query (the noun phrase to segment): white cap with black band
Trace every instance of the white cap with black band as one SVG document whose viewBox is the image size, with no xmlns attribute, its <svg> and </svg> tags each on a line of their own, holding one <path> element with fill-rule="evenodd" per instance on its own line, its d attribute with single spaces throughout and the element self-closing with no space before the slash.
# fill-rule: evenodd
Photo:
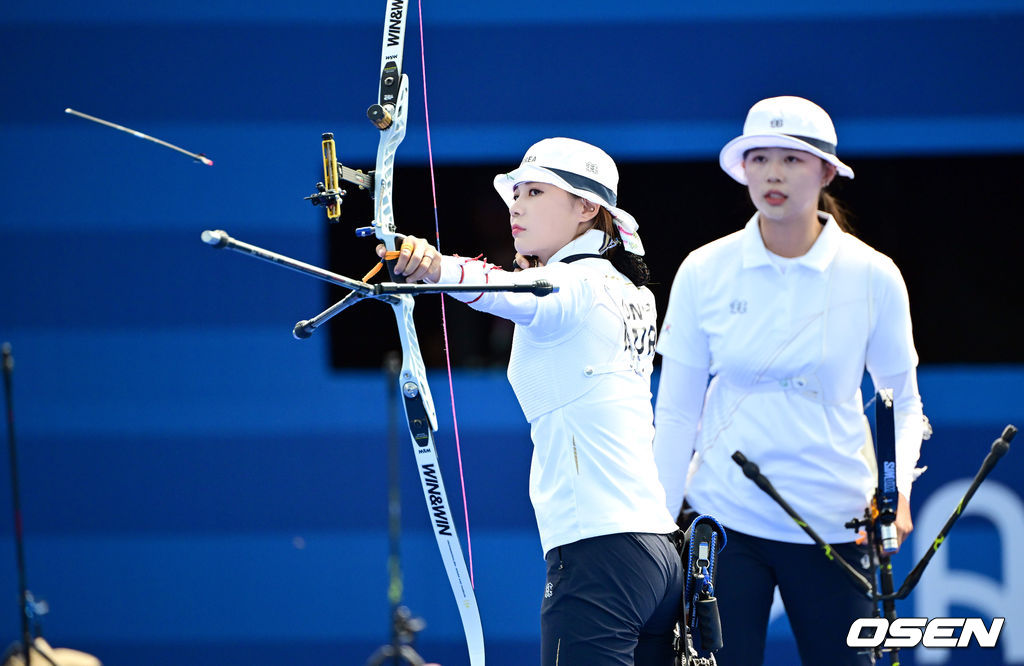
<svg viewBox="0 0 1024 666">
<path fill-rule="evenodd" d="M 808 152 L 835 166 L 838 174 L 851 179 L 855 176 L 853 170 L 836 156 L 837 135 L 830 117 L 821 107 L 806 99 L 792 96 L 782 96 L 761 100 L 751 107 L 744 124 L 743 134 L 726 144 L 720 152 L 720 167 L 741 184 L 747 184 L 743 163 L 745 153 L 751 149 L 778 147 Z"/>
<path fill-rule="evenodd" d="M 514 189 L 519 183 L 536 182 L 554 185 L 570 193 L 604 207 L 611 213 L 622 240 L 624 249 L 642 257 L 645 251 L 637 233 L 638 223 L 631 215 L 616 206 L 617 198 L 618 170 L 612 158 L 596 146 L 574 139 L 559 137 L 542 140 L 529 148 L 519 167 L 511 172 L 496 175 L 493 186 L 510 208 L 514 202 Z"/>
</svg>

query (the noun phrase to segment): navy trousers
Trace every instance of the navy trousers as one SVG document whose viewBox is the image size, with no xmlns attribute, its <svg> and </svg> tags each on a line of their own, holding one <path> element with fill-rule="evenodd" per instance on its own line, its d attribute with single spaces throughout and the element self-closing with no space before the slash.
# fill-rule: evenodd
<svg viewBox="0 0 1024 666">
<path fill-rule="evenodd" d="M 546 554 L 547 579 L 541 613 L 542 645 L 541 666 L 672 666 L 674 655 L 672 647 L 673 630 L 681 609 L 683 570 L 681 559 L 667 536 L 641 533 L 621 533 L 586 539 L 552 549 Z"/>
<path fill-rule="evenodd" d="M 729 530 L 727 526 L 728 542 L 719 557 L 716 593 L 722 626 L 724 647 L 715 654 L 721 666 L 758 666 L 763 663 L 767 629 L 774 590 L 778 586 L 797 644 L 802 663 L 806 665 L 850 666 L 869 666 L 872 662 L 871 657 L 845 645 L 851 624 L 855 619 L 874 616 L 875 606 L 816 545 L 789 543 L 764 539 Z M 833 545 L 834 550 L 870 581 L 875 574 L 867 546 L 851 543 Z"/>
</svg>

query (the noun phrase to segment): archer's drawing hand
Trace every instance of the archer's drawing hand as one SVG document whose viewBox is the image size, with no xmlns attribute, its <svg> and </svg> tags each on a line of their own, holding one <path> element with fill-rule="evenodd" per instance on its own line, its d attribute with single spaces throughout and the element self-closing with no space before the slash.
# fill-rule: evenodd
<svg viewBox="0 0 1024 666">
<path fill-rule="evenodd" d="M 402 242 L 399 255 L 394 266 L 394 270 L 397 275 L 404 275 L 409 282 L 422 281 L 435 283 L 441 279 L 441 254 L 426 240 L 407 235 Z M 385 247 L 382 243 L 376 247 L 377 255 L 382 258 L 385 254 Z"/>
<path fill-rule="evenodd" d="M 533 267 L 537 267 L 539 263 L 536 257 L 531 255 L 529 256 L 523 255 L 517 252 L 514 259 L 514 272 L 518 272 L 521 270 Z"/>
</svg>

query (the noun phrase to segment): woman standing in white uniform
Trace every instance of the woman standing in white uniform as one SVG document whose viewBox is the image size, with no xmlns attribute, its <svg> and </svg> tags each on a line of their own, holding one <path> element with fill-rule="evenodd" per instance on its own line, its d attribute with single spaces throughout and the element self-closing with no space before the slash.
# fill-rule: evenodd
<svg viewBox="0 0 1024 666">
<path fill-rule="evenodd" d="M 922 435 L 922 409 L 916 381 L 917 355 L 913 344 L 907 292 L 901 274 L 891 260 L 846 232 L 840 210 L 824 189 L 837 175 L 853 179 L 853 171 L 836 156 L 836 134 L 827 112 L 811 102 L 794 96 L 761 100 L 750 109 L 742 135 L 722 148 L 719 164 L 732 178 L 747 186 L 756 212 L 743 229 L 695 250 L 684 260 L 674 282 L 658 346 L 663 362 L 656 413 L 656 457 L 670 512 L 676 514 L 685 498 L 696 512 L 716 515 L 729 533 L 729 544 L 718 560 L 723 574 L 717 592 L 725 645 L 716 658 L 732 666 L 762 663 L 773 589 L 779 588 L 804 664 L 870 664 L 870 657 L 845 646 L 852 620 L 873 615 L 873 606 L 820 551 L 794 522 L 742 472 L 730 457 L 737 449 L 757 463 L 779 492 L 821 536 L 868 576 L 871 560 L 844 523 L 863 514 L 876 484 L 871 460 L 863 454 L 869 440 L 860 388 L 865 366 L 877 387 L 895 389 L 899 503 L 896 523 L 900 541 L 912 530 L 908 500 Z"/>
<path fill-rule="evenodd" d="M 653 429 L 650 382 L 656 335 L 656 313 L 635 219 L 616 205 L 617 169 L 611 158 L 597 147 L 572 139 L 556 138 L 541 141 L 530 148 L 517 170 L 496 176 L 494 186 L 508 205 L 519 273 L 511 273 L 479 260 L 442 256 L 425 240 L 407 237 L 394 269 L 411 281 L 506 284 L 544 279 L 558 286 L 559 292 L 542 297 L 521 293 L 452 294 L 475 308 L 515 322 L 508 377 L 530 426 L 534 447 L 529 486 L 548 570 L 541 614 L 543 666 L 671 666 L 673 630 L 681 605 L 682 568 L 679 556 L 667 535 L 677 530 L 657 477 L 652 447 Z"/>
</svg>

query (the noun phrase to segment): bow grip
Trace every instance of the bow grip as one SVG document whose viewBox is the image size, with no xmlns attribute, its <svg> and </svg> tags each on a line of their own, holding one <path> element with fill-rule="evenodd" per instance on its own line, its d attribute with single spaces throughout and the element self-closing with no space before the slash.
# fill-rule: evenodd
<svg viewBox="0 0 1024 666">
<path fill-rule="evenodd" d="M 387 259 L 385 255 L 383 261 L 388 271 L 391 281 L 397 283 L 406 283 L 407 281 L 405 276 L 395 274 L 395 265 L 397 261 L 397 257 L 393 259 Z M 400 249 L 401 245 L 405 240 L 405 235 L 395 234 L 393 237 L 396 250 Z M 387 251 L 387 245 L 385 241 L 385 247 Z"/>
</svg>

